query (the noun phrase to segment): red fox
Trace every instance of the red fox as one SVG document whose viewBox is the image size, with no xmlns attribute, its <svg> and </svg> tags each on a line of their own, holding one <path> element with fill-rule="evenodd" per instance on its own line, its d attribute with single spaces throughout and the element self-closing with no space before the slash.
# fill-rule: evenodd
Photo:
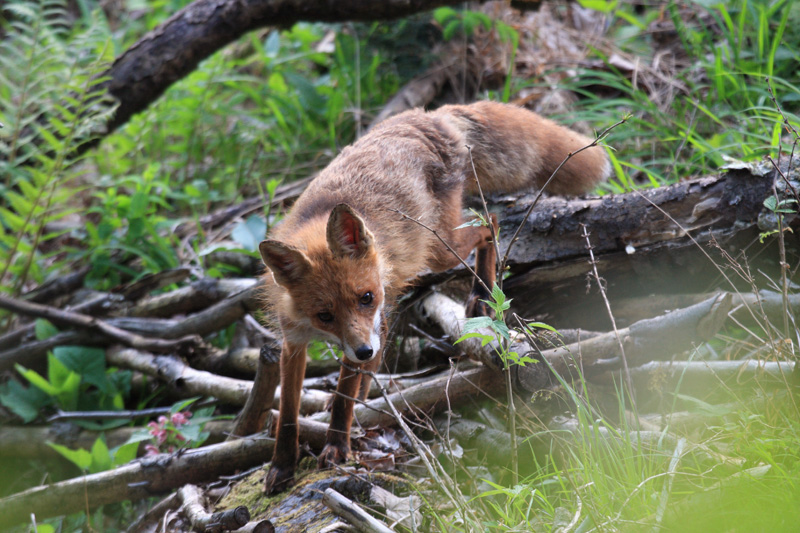
<svg viewBox="0 0 800 533">
<path fill-rule="evenodd" d="M 318 460 L 321 467 L 343 463 L 350 453 L 350 432 L 355 398 L 365 399 L 371 379 L 356 370 L 377 371 L 387 336 L 386 317 L 402 290 L 425 270 L 442 271 L 458 265 L 460 260 L 429 230 L 434 230 L 463 258 L 476 249 L 476 273 L 490 289 L 495 281 L 495 252 L 491 242 L 492 227 L 469 226 L 456 230 L 462 223 L 462 196 L 477 191 L 469 150 L 483 192 L 509 192 L 542 186 L 568 154 L 590 144 L 591 140 L 521 107 L 484 101 L 471 105 L 450 105 L 431 112 L 413 110 L 385 120 L 335 158 L 307 187 L 273 237 L 260 243 L 260 253 L 274 280 L 267 296 L 282 330 L 280 411 L 274 455 L 266 478 L 265 493 L 279 492 L 292 483 L 298 454 L 298 420 L 301 389 L 305 371 L 307 343 L 313 339 L 328 340 L 340 346 L 344 356 L 325 446 Z M 550 194 L 583 194 L 610 173 L 610 165 L 604 149 L 598 146 L 582 151 L 566 163 L 548 187 Z M 468 301 L 468 317 L 483 313 L 480 300 L 489 297 L 476 282 Z M 399 213 L 423 223 L 427 229 Z"/>
</svg>

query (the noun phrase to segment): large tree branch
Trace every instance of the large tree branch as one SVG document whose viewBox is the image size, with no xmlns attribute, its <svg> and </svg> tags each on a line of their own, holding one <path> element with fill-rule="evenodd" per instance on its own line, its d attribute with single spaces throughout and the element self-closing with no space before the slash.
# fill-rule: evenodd
<svg viewBox="0 0 800 533">
<path fill-rule="evenodd" d="M 334 2 L 326 0 L 196 0 L 141 39 L 115 60 L 104 76 L 110 79 L 103 84 L 120 104 L 113 118 L 107 125 L 108 134 L 126 122 L 135 114 L 145 109 L 172 84 L 193 71 L 202 60 L 249 31 L 266 26 L 289 26 L 300 21 L 331 22 L 383 20 L 402 17 L 444 5 L 460 4 L 455 0 L 385 0 L 378 2 L 367 0 L 350 0 Z"/>
</svg>

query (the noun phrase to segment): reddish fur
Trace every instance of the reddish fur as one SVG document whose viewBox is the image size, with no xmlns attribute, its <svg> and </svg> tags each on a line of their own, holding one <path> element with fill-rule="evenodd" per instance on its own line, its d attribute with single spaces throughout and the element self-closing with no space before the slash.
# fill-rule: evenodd
<svg viewBox="0 0 800 533">
<path fill-rule="evenodd" d="M 468 106 L 447 106 L 433 112 L 410 111 L 385 121 L 340 154 L 308 187 L 271 239 L 262 243 L 262 254 L 276 281 L 267 294 L 284 332 L 281 381 L 282 393 L 276 448 L 266 485 L 267 492 L 279 491 L 292 481 L 298 446 L 296 428 L 307 341 L 321 336 L 354 348 L 381 342 L 374 359 L 364 364 L 346 360 L 347 366 L 377 370 L 386 336 L 385 320 L 380 319 L 380 332 L 376 332 L 375 310 L 390 306 L 412 280 L 425 270 L 442 271 L 457 265 L 460 261 L 427 229 L 402 217 L 397 211 L 418 220 L 447 241 L 463 259 L 476 248 L 476 270 L 490 288 L 494 280 L 495 251 L 490 243 L 491 230 L 482 226 L 454 229 L 462 224 L 462 196 L 475 190 L 469 147 L 483 191 L 511 191 L 542 186 L 567 155 L 591 143 L 589 139 L 519 107 L 482 101 Z M 347 459 L 354 397 L 365 397 L 370 379 L 343 366 L 333 407 L 327 445 L 319 459 L 322 466 L 339 463 Z M 548 187 L 548 193 L 579 194 L 590 189 L 611 171 L 603 148 L 593 147 L 578 154 L 565 165 Z M 485 311 L 477 300 L 487 297 L 476 284 L 470 299 L 469 312 L 474 315 Z M 373 297 L 367 306 L 359 301 L 368 291 Z M 320 312 L 331 314 L 331 322 L 320 321 Z"/>
</svg>

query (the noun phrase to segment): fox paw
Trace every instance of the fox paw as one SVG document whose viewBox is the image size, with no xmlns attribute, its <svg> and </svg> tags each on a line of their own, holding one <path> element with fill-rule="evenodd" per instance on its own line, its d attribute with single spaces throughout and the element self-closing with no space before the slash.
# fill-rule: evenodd
<svg viewBox="0 0 800 533">
<path fill-rule="evenodd" d="M 271 465 L 266 476 L 264 491 L 265 495 L 272 495 L 283 491 L 289 487 L 294 481 L 294 468 L 286 467 L 278 467 Z"/>
<path fill-rule="evenodd" d="M 341 444 L 335 444 L 327 443 L 318 458 L 318 467 L 322 469 L 329 468 L 346 462 L 350 453 L 350 449 L 349 445 Z"/>
</svg>

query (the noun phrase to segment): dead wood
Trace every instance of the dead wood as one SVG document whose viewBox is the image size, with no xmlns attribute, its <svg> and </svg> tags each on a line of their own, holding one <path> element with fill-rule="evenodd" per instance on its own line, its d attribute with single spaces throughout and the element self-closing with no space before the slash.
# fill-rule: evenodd
<svg viewBox="0 0 800 533">
<path fill-rule="evenodd" d="M 43 341 L 34 341 L 0 352 L 0 371 L 13 369 L 15 362 L 30 368 L 41 368 L 45 354 L 57 345 L 76 344 L 96 346 L 107 346 L 116 340 L 134 348 L 162 353 L 173 351 L 177 353 L 191 351 L 201 347 L 207 349 L 199 336 L 206 335 L 225 328 L 246 315 L 260 308 L 260 293 L 263 287 L 263 280 L 257 280 L 244 289 L 197 313 L 183 319 L 163 319 L 131 317 L 118 317 L 101 320 L 95 317 L 3 297 L 0 301 L 0 308 L 9 305 L 16 313 L 25 313 L 50 319 L 55 323 L 65 323 L 91 329 L 99 329 L 100 335 L 75 332 L 64 332 Z"/>
<path fill-rule="evenodd" d="M 0 457 L 27 459 L 59 458 L 61 457 L 53 448 L 48 445 L 49 442 L 66 446 L 72 449 L 80 449 L 91 450 L 92 446 L 101 433 L 97 431 L 84 429 L 72 423 L 59 422 L 45 426 L 14 426 L 8 425 L 0 426 Z M 211 444 L 223 441 L 233 428 L 233 423 L 228 420 L 214 420 L 206 423 L 203 429 L 210 434 L 206 443 Z M 121 445 L 128 441 L 135 431 L 141 429 L 134 427 L 122 427 L 103 431 L 109 449 Z"/>
<path fill-rule="evenodd" d="M 674 311 L 656 318 L 643 320 L 619 331 L 630 365 L 645 361 L 670 357 L 676 353 L 690 349 L 696 343 L 705 342 L 714 336 L 724 323 L 732 306 L 732 295 L 721 294 L 688 308 Z M 515 386 L 518 392 L 526 391 L 532 393 L 555 384 L 554 373 L 568 380 L 577 377 L 577 370 L 581 370 L 584 377 L 589 379 L 593 376 L 611 369 L 618 369 L 621 365 L 619 340 L 613 331 L 571 344 L 531 353 L 531 347 L 524 344 L 513 344 L 509 349 L 521 354 L 528 353 L 536 359 L 544 358 L 547 364 L 516 365 L 512 367 Z M 463 306 L 440 293 L 433 293 L 419 303 L 420 312 L 426 319 L 434 321 L 452 339 L 460 337 L 465 323 Z M 470 357 L 483 362 L 493 369 L 500 365 L 493 343 L 482 347 L 479 339 L 471 339 L 459 344 Z M 511 325 L 520 327 L 521 323 Z"/>
<path fill-rule="evenodd" d="M 78 268 L 73 272 L 46 282 L 29 292 L 24 294 L 22 298 L 27 301 L 37 303 L 41 303 L 50 302 L 61 296 L 68 294 L 83 286 L 86 275 L 90 272 L 91 266 L 87 265 Z"/>
<path fill-rule="evenodd" d="M 153 273 L 147 274 L 115 290 L 115 292 L 121 295 L 126 299 L 131 301 L 135 301 L 152 292 L 156 291 L 173 284 L 182 282 L 190 276 L 191 272 L 190 268 L 181 267 L 177 268 L 168 269 Z"/>
<path fill-rule="evenodd" d="M 203 533 L 221 533 L 227 531 L 238 530 L 250 521 L 250 513 L 246 506 L 238 506 L 232 509 L 214 513 L 210 513 L 206 510 L 204 501 L 205 497 L 202 490 L 195 485 L 188 484 L 178 489 L 178 495 L 182 502 L 181 510 L 188 519 L 193 529 Z"/>
<path fill-rule="evenodd" d="M 135 370 L 162 380 L 181 397 L 202 396 L 210 396 L 230 405 L 245 405 L 253 385 L 252 381 L 226 377 L 195 369 L 176 356 L 158 356 L 132 349 L 116 346 L 107 350 L 107 361 L 112 365 Z M 329 393 L 313 390 L 306 390 L 301 397 L 301 413 L 306 414 L 323 410 L 330 397 Z M 275 395 L 275 402 L 280 393 L 279 388 Z"/>
<path fill-rule="evenodd" d="M 667 362 L 653 361 L 635 368 L 631 368 L 631 374 L 636 390 L 646 394 L 661 393 L 669 393 L 679 391 L 687 394 L 699 392 L 706 395 L 721 387 L 744 386 L 751 388 L 777 387 L 796 386 L 800 385 L 800 373 L 795 372 L 796 365 L 793 361 L 769 362 L 754 360 L 742 361 L 677 361 Z M 593 380 L 598 383 L 613 383 L 614 375 L 606 373 L 598 376 Z"/>
<path fill-rule="evenodd" d="M 728 294 L 720 294 L 685 309 L 676 310 L 656 318 L 642 320 L 618 331 L 629 365 L 638 364 L 645 361 L 669 358 L 698 344 L 710 340 L 722 327 L 732 306 L 732 297 Z M 549 370 L 567 380 L 578 378 L 578 370 L 586 380 L 606 370 L 622 368 L 622 364 L 619 341 L 614 331 L 577 343 L 542 351 L 541 355 L 547 362 L 547 368 L 542 364 L 514 367 L 517 385 L 523 390 L 533 392 L 555 383 Z"/>
<path fill-rule="evenodd" d="M 90 295 L 83 297 L 81 302 L 73 306 L 67 306 L 68 310 L 92 315 L 105 308 L 114 304 L 123 298 L 112 294 L 104 293 L 91 293 Z M 34 332 L 35 324 L 32 320 L 29 324 L 18 326 L 18 327 L 0 336 L 0 350 L 6 350 L 18 346 L 23 342 L 34 339 Z"/>
<path fill-rule="evenodd" d="M 109 80 L 101 84 L 119 103 L 115 115 L 107 125 L 107 133 L 112 132 L 135 114 L 145 109 L 173 83 L 193 71 L 202 60 L 249 31 L 266 26 L 286 27 L 300 21 L 339 22 L 348 21 L 371 21 L 395 18 L 444 5 L 458 3 L 453 0 L 389 0 L 377 3 L 357 0 L 333 3 L 316 0 L 267 1 L 247 0 L 195 0 L 141 39 L 115 60 L 113 65 L 101 76 Z"/>
<path fill-rule="evenodd" d="M 237 531 L 240 533 L 275 533 L 275 528 L 271 521 L 267 520 L 255 520 L 250 522 Z"/>
<path fill-rule="evenodd" d="M 329 508 L 337 515 L 343 518 L 357 530 L 362 533 L 392 533 L 392 530 L 384 524 L 367 513 L 354 502 L 347 498 L 332 488 L 327 488 L 324 493 L 322 500 L 325 505 Z"/>
<path fill-rule="evenodd" d="M 43 340 L 37 340 L 0 352 L 0 372 L 13 370 L 16 364 L 20 364 L 27 368 L 42 371 L 46 366 L 46 354 L 56 346 L 67 345 L 95 346 L 100 345 L 106 340 L 88 331 L 66 331 Z"/>
<path fill-rule="evenodd" d="M 167 513 L 173 511 L 179 507 L 181 503 L 177 492 L 173 492 L 157 503 L 136 519 L 127 529 L 125 533 L 154 533 L 163 516 Z"/>
<path fill-rule="evenodd" d="M 188 483 L 199 483 L 215 480 L 220 476 L 247 469 L 263 463 L 273 452 L 274 440 L 261 434 L 196 449 L 184 450 L 168 455 L 149 456 L 113 470 L 37 487 L 0 499 L 0 528 L 27 520 L 32 513 L 41 518 L 57 516 L 120 501 L 142 499 L 177 488 Z M 328 426 L 301 418 L 299 426 L 300 439 L 317 449 L 322 449 Z"/>
<path fill-rule="evenodd" d="M 124 368 L 132 369 L 158 378 L 171 384 L 183 394 L 189 396 L 210 396 L 218 399 L 224 403 L 234 405 L 244 405 L 252 387 L 252 382 L 219 376 L 203 371 L 196 370 L 186 364 L 176 356 L 157 356 L 138 350 L 113 346 L 107 352 L 107 360 L 109 364 Z"/>
<path fill-rule="evenodd" d="M 279 352 L 267 349 L 262 349 L 259 359 L 253 386 L 243 409 L 236 420 L 236 425 L 230 437 L 249 435 L 263 430 L 269 414 L 275 401 L 275 393 L 280 381 L 280 356 Z"/>
<path fill-rule="evenodd" d="M 15 299 L 4 295 L 0 295 L 0 307 L 20 314 L 47 319 L 57 325 L 65 325 L 76 326 L 98 332 L 126 345 L 134 348 L 162 353 L 171 351 L 184 353 L 202 344 L 202 339 L 195 335 L 176 336 L 170 339 L 147 338 L 116 327 L 103 320 L 88 315 Z"/>
<path fill-rule="evenodd" d="M 702 293 L 716 287 L 732 290 L 731 282 L 743 290 L 750 290 L 748 283 L 731 274 L 727 280 L 716 265 L 727 266 L 728 262 L 721 250 L 740 260 L 742 253 L 748 254 L 753 273 L 760 269 L 768 274 L 777 272 L 777 253 L 760 253 L 768 248 L 759 244 L 760 224 L 769 214 L 763 206 L 764 200 L 774 194 L 775 172 L 761 166 L 752 171 L 734 170 L 717 176 L 684 181 L 670 186 L 619 195 L 573 200 L 545 197 L 526 221 L 521 219 L 534 196 L 497 198 L 493 205 L 500 211 L 500 253 L 507 249 L 510 237 L 519 224 L 525 224 L 519 238 L 511 251 L 509 262 L 513 275 L 503 284 L 508 296 L 514 299 L 514 311 L 526 317 L 542 317 L 554 327 L 584 327 L 608 331 L 610 324 L 597 293 L 586 294 L 585 276 L 588 271 L 586 244 L 579 231 L 581 223 L 588 227 L 600 274 L 606 280 L 609 299 L 613 302 L 623 298 L 649 296 L 653 294 Z M 785 236 L 790 253 L 797 255 L 798 235 L 786 232 Z"/>
<path fill-rule="evenodd" d="M 170 317 L 177 314 L 186 314 L 198 311 L 206 308 L 225 298 L 229 297 L 253 286 L 257 281 L 251 278 L 219 279 L 215 278 L 202 278 L 187 285 L 166 293 L 144 297 L 134 305 L 120 310 L 113 311 L 111 316 L 156 317 Z"/>
<path fill-rule="evenodd" d="M 467 402 L 493 398 L 505 390 L 504 377 L 495 368 L 481 367 L 462 370 L 457 367 L 437 378 L 388 395 L 388 401 L 404 416 L 412 420 L 422 420 L 444 409 L 448 409 Z M 362 427 L 371 427 L 395 425 L 395 417 L 390 411 L 387 401 L 383 397 L 355 406 L 354 411 L 355 418 Z M 309 420 L 329 422 L 329 412 L 312 415 Z"/>
<path fill-rule="evenodd" d="M 57 483 L 36 487 L 0 500 L 0 528 L 27 520 L 32 512 L 40 519 L 65 514 L 124 500 L 137 500 L 161 493 L 189 483 L 198 483 L 215 479 L 219 476 L 255 466 L 272 453 L 274 441 L 263 436 L 258 436 L 218 444 L 170 455 L 163 454 L 144 458 L 125 466 L 109 471 L 80 477 Z"/>
</svg>

